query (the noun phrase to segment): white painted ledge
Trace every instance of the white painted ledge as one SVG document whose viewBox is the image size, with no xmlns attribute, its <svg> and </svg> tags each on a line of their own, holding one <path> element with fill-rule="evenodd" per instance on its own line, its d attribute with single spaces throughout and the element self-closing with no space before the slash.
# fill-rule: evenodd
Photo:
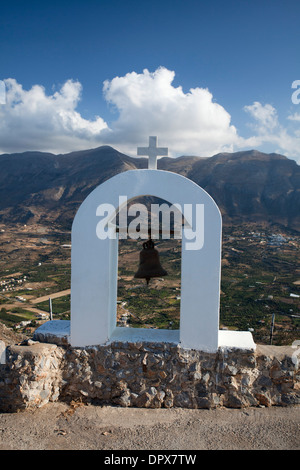
<svg viewBox="0 0 300 470">
<path fill-rule="evenodd" d="M 151 342 L 172 343 L 179 344 L 179 330 L 152 329 L 150 328 L 138 328 L 120 327 L 116 327 L 111 337 L 109 342 L 111 343 L 115 341 L 126 342 Z"/>
<path fill-rule="evenodd" d="M 41 342 L 45 342 L 57 344 L 70 344 L 70 321 L 66 320 L 54 320 L 46 322 L 36 329 L 33 336 L 33 339 Z"/>
<path fill-rule="evenodd" d="M 179 330 L 150 329 L 136 328 L 116 327 L 108 343 L 117 342 L 129 342 L 133 343 L 142 342 L 153 342 L 179 344 Z M 35 330 L 34 339 L 42 342 L 46 342 L 58 344 L 70 344 L 70 321 L 66 320 L 52 320 L 45 323 Z M 255 350 L 256 348 L 251 332 L 241 331 L 219 330 L 218 341 L 218 348 L 225 349 Z"/>
<path fill-rule="evenodd" d="M 254 343 L 253 337 L 251 332 L 245 331 L 219 330 L 218 343 L 218 347 L 224 349 L 234 349 L 255 350 L 257 345 Z"/>
</svg>

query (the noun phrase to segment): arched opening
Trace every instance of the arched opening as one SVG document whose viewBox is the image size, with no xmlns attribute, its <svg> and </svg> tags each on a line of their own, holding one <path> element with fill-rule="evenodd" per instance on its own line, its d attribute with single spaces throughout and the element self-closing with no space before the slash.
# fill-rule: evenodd
<svg viewBox="0 0 300 470">
<path fill-rule="evenodd" d="M 180 330 L 181 271 L 181 241 L 182 213 L 169 202 L 153 196 L 145 196 L 131 199 L 127 207 L 127 218 L 117 217 L 117 225 L 121 233 L 125 222 L 127 230 L 127 238 L 123 229 L 123 238 L 119 239 L 118 248 L 117 312 L 116 321 L 116 327 Z M 159 262 L 168 275 L 151 278 L 148 285 L 145 278 L 134 278 L 139 268 L 140 254 L 143 249 L 143 243 L 148 239 L 147 228 L 152 228 L 151 237 L 159 254 Z M 133 239 L 130 235 L 134 235 Z"/>
<path fill-rule="evenodd" d="M 104 344 L 113 341 L 128 341 L 132 342 L 147 341 L 180 343 L 182 347 L 212 351 L 216 351 L 218 347 L 220 274 L 221 258 L 221 216 L 218 208 L 210 196 L 200 187 L 183 176 L 168 171 L 148 170 L 129 170 L 115 176 L 96 188 L 85 200 L 80 207 L 74 219 L 72 229 L 71 313 L 71 322 L 70 329 L 71 345 L 75 347 Z M 105 212 L 122 208 L 120 200 L 125 193 L 129 201 L 141 195 L 153 195 L 182 207 L 184 215 L 190 223 L 190 227 L 184 228 L 182 238 L 181 275 L 180 330 L 172 330 L 145 328 L 128 328 L 116 327 L 117 291 L 118 239 L 109 235 L 117 228 L 110 224 Z M 102 228 L 108 224 L 108 230 L 102 238 Z"/>
</svg>

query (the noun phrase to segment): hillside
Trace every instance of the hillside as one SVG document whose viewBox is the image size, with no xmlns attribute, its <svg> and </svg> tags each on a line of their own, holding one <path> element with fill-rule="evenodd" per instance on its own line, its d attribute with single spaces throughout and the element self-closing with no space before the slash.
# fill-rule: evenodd
<svg viewBox="0 0 300 470">
<path fill-rule="evenodd" d="M 54 222 L 60 226 L 69 229 L 76 210 L 87 195 L 98 185 L 118 173 L 132 169 L 146 168 L 148 161 L 144 158 L 134 158 L 127 156 L 108 146 L 104 146 L 99 148 L 59 155 L 40 152 L 30 152 L 0 155 L 1 172 L 0 177 L 0 223 L 38 223 L 47 225 Z M 300 168 L 296 162 L 278 154 L 266 154 L 253 150 L 244 152 L 218 154 L 210 158 L 182 157 L 175 159 L 166 157 L 158 160 L 158 168 L 178 173 L 186 176 L 201 186 L 215 199 L 221 210 L 224 223 L 258 222 L 277 223 L 293 229 L 300 230 Z"/>
<path fill-rule="evenodd" d="M 289 227 L 299 228 L 300 200 L 300 168 L 296 162 L 278 154 L 265 154 L 254 150 L 249 152 L 225 153 L 216 155 L 209 159 L 196 162 L 188 174 L 188 177 L 206 189 L 213 197 L 219 206 L 226 220 L 237 221 L 242 220 L 254 221 L 277 222 Z"/>
</svg>

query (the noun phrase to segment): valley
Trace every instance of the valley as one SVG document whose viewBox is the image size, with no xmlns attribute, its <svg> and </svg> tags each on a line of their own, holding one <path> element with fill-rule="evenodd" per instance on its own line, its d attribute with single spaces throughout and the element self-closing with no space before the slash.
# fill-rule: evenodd
<svg viewBox="0 0 300 470">
<path fill-rule="evenodd" d="M 220 311 L 220 328 L 251 331 L 256 342 L 262 344 L 269 344 L 272 315 L 275 314 L 275 326 L 271 344 L 280 345 L 292 344 L 300 336 L 300 236 L 298 232 L 274 225 L 243 224 L 239 226 L 227 225 L 223 227 Z M 53 319 L 70 319 L 71 232 L 52 228 L 52 226 L 1 224 L 0 229 L 0 321 L 13 330 L 31 336 L 38 325 L 49 319 L 49 297 L 52 298 Z M 152 279 L 147 288 L 145 280 L 133 278 L 139 264 L 139 253 L 142 248 L 142 240 L 121 240 L 119 244 L 117 326 L 178 329 L 180 325 L 180 292 L 181 240 L 156 240 L 156 247 L 159 252 L 161 265 L 168 271 L 168 277 Z"/>
</svg>

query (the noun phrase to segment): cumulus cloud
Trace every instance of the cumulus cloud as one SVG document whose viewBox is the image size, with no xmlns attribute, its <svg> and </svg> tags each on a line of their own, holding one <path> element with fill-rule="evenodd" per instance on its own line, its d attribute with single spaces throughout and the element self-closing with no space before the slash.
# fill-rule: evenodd
<svg viewBox="0 0 300 470">
<path fill-rule="evenodd" d="M 119 118 L 111 124 L 112 142 L 125 142 L 129 145 L 147 141 L 149 135 L 158 135 L 161 142 L 168 145 L 171 153 L 191 154 L 205 156 L 210 156 L 218 151 L 232 150 L 233 146 L 237 141 L 237 132 L 235 128 L 230 122 L 230 115 L 222 106 L 214 102 L 212 94 L 206 89 L 200 88 L 191 89 L 188 93 L 184 93 L 181 87 L 174 87 L 172 83 L 176 73 L 165 68 L 161 67 L 151 74 L 146 68 L 141 75 L 133 72 L 121 77 L 116 77 L 110 81 L 105 81 L 103 90 L 106 101 L 119 112 Z"/>
<path fill-rule="evenodd" d="M 256 134 L 248 140 L 258 148 L 262 145 L 267 144 L 272 144 L 274 148 L 274 152 L 281 153 L 289 157 L 299 160 L 300 154 L 299 150 L 300 146 L 300 136 L 299 129 L 288 129 L 282 125 L 279 121 L 277 112 L 275 108 L 269 104 L 264 105 L 259 102 L 255 102 L 251 105 L 244 107 L 245 111 L 249 113 L 254 120 L 252 127 Z M 291 121 L 300 121 L 300 115 L 296 113 L 293 115 L 287 117 Z"/>
<path fill-rule="evenodd" d="M 102 118 L 96 117 L 94 121 L 85 120 L 76 110 L 81 94 L 82 87 L 79 82 L 68 80 L 58 91 L 47 97 L 44 87 L 35 84 L 30 90 L 26 90 L 14 79 L 4 79 L 6 92 L 4 105 L 0 107 L 0 152 L 13 152 L 31 150 L 51 151 L 55 153 L 59 153 L 68 150 L 73 150 L 79 147 L 90 146 L 90 141 L 96 140 L 102 130 L 106 129 L 107 125 Z"/>
<path fill-rule="evenodd" d="M 137 146 L 145 144 L 149 135 L 158 135 L 160 142 L 169 147 L 170 155 L 189 154 L 208 156 L 220 151 L 231 151 L 238 138 L 235 127 L 230 123 L 230 115 L 222 106 L 214 102 L 212 94 L 206 89 L 200 88 L 191 89 L 188 93 L 184 93 L 181 87 L 174 87 L 172 83 L 175 76 L 173 72 L 161 66 L 153 74 L 146 70 L 139 74 L 134 72 L 104 82 L 103 95 L 109 106 L 117 110 L 118 116 L 111 124 L 110 128 L 102 118 L 97 116 L 93 121 L 84 119 L 76 109 L 80 100 L 82 87 L 80 83 L 69 80 L 57 91 L 51 95 L 46 95 L 45 89 L 37 84 L 27 91 L 14 79 L 5 79 L 6 91 L 6 105 L 0 107 L 0 152 L 9 152 L 29 150 L 40 150 L 58 153 L 106 144 L 115 145 L 123 151 L 134 154 Z"/>
<path fill-rule="evenodd" d="M 5 104 L 6 100 L 5 93 L 5 85 L 4 81 L 0 80 L 0 105 L 3 104 Z"/>
<path fill-rule="evenodd" d="M 252 116 L 258 123 L 257 129 L 261 134 L 267 130 L 271 130 L 275 129 L 278 125 L 278 119 L 277 112 L 275 108 L 269 104 L 263 105 L 259 102 L 255 102 L 251 105 L 244 107 L 245 111 L 249 112 Z"/>
<path fill-rule="evenodd" d="M 299 156 L 300 132 L 299 127 L 288 130 L 280 124 L 276 109 L 270 104 L 264 105 L 257 101 L 243 108 L 252 120 L 252 136 L 246 139 L 239 135 L 236 128 L 231 122 L 231 116 L 222 106 L 214 101 L 212 93 L 208 89 L 197 87 L 184 92 L 181 86 L 174 87 L 175 73 L 161 66 L 152 73 L 146 69 L 141 73 L 132 72 L 120 77 L 105 81 L 103 85 L 103 96 L 107 103 L 109 109 L 116 111 L 114 120 L 109 125 L 98 115 L 93 120 L 86 119 L 79 113 L 78 106 L 81 99 L 82 85 L 77 81 L 67 80 L 59 90 L 47 95 L 45 89 L 39 84 L 26 91 L 15 79 L 4 80 L 6 92 L 0 103 L 0 153 L 33 150 L 49 151 L 55 153 L 63 153 L 75 150 L 92 148 L 102 145 L 111 145 L 119 150 L 132 156 L 136 155 L 136 147 L 147 145 L 149 135 L 158 135 L 159 145 L 168 147 L 170 156 L 187 155 L 211 156 L 219 152 L 229 152 L 247 148 L 258 148 L 270 143 L 275 150 L 291 157 Z M 299 113 L 295 113 L 286 120 L 292 126 L 297 127 L 300 119 Z"/>
<path fill-rule="evenodd" d="M 288 119 L 292 121 L 300 121 L 300 113 L 295 113 L 293 114 L 288 116 Z"/>
</svg>

